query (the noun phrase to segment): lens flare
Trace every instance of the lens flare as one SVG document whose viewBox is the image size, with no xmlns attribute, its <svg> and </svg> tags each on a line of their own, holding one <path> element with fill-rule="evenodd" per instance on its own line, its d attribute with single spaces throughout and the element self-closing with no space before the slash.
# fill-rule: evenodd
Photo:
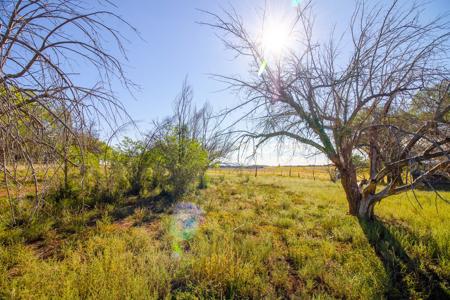
<svg viewBox="0 0 450 300">
<path fill-rule="evenodd" d="M 296 7 L 300 5 L 301 4 L 301 0 L 292 0 L 292 6 Z"/>
<path fill-rule="evenodd" d="M 275 64 L 283 59 L 289 50 L 292 45 L 293 37 L 293 32 L 292 28 L 286 20 L 280 17 L 270 16 L 264 26 L 261 37 L 260 42 L 262 53 L 263 58 L 260 64 L 258 72 L 258 76 L 262 75 L 268 67 L 270 65 Z"/>
<path fill-rule="evenodd" d="M 196 205 L 192 203 L 178 203 L 175 207 L 174 212 L 171 223 L 170 234 L 172 238 L 172 248 L 173 256 L 177 258 L 181 257 L 185 248 L 187 242 L 192 239 L 199 226 L 203 221 L 203 212 L 201 208 Z"/>
<path fill-rule="evenodd" d="M 267 66 L 267 61 L 265 60 L 263 60 L 261 64 L 258 72 L 258 76 L 261 76 L 265 70 Z"/>
<path fill-rule="evenodd" d="M 289 42 L 289 32 L 290 32 L 289 28 L 282 23 L 277 22 L 273 22 L 268 24 L 264 30 L 262 44 L 265 57 L 278 58 L 283 54 L 287 47 Z"/>
</svg>

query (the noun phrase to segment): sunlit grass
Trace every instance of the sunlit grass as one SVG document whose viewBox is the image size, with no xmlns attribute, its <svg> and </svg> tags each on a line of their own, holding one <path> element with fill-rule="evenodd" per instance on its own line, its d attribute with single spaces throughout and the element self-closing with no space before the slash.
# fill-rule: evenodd
<svg viewBox="0 0 450 300">
<path fill-rule="evenodd" d="M 222 175 L 230 177 L 237 176 L 244 176 L 255 177 L 268 176 L 291 177 L 299 178 L 304 179 L 321 180 L 330 181 L 330 172 L 334 171 L 334 168 L 326 166 L 281 166 L 277 167 L 269 166 L 264 167 L 252 168 L 213 168 L 208 171 L 212 176 Z"/>
<path fill-rule="evenodd" d="M 21 229 L 10 228 L 6 223 L 1 226 L 0 267 L 0 297 L 21 299 L 58 298 L 124 299 L 173 298 L 188 299 L 197 298 L 271 299 L 295 297 L 302 298 L 321 298 L 376 299 L 392 295 L 416 298 L 426 297 L 430 287 L 448 288 L 450 273 L 450 206 L 438 201 L 436 205 L 433 192 L 416 191 L 417 198 L 423 208 L 419 207 L 413 195 L 401 195 L 386 199 L 375 208 L 381 222 L 367 227 L 349 214 L 341 185 L 323 180 L 303 179 L 298 177 L 229 175 L 210 172 L 209 188 L 188 197 L 183 201 L 195 202 L 203 211 L 202 222 L 192 236 L 180 243 L 181 254 L 174 255 L 172 230 L 173 218 L 170 209 L 153 218 L 145 218 L 152 211 L 142 208 L 133 210 L 126 222 L 113 219 L 114 206 L 99 207 L 80 215 L 67 210 L 52 219 L 44 219 L 33 228 Z M 42 257 L 42 251 L 54 245 L 54 249 L 46 257 Z M 450 198 L 448 191 L 442 196 Z M 385 261 L 380 255 L 387 255 Z M 430 277 L 426 281 L 423 274 Z"/>
</svg>

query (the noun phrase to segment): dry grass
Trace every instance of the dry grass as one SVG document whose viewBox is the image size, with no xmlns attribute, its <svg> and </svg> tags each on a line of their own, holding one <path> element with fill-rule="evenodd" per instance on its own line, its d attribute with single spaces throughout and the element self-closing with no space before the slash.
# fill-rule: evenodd
<svg viewBox="0 0 450 300">
<path fill-rule="evenodd" d="M 303 179 L 322 180 L 330 180 L 329 172 L 335 168 L 324 166 L 284 166 L 276 167 L 270 166 L 266 167 L 255 169 L 257 168 L 219 168 L 211 169 L 208 171 L 210 175 L 216 176 L 220 175 L 231 176 L 250 176 L 255 177 L 255 175 L 260 176 L 269 176 L 290 177 L 294 177 Z"/>
<path fill-rule="evenodd" d="M 0 297 L 19 299 L 64 298 L 107 299 L 171 299 L 275 299 L 279 298 L 320 299 L 342 298 L 351 299 L 409 298 L 448 297 L 450 270 L 450 206 L 436 201 L 432 192 L 416 191 L 421 209 L 409 193 L 386 199 L 376 209 L 379 220 L 368 225 L 346 214 L 347 207 L 341 186 L 328 181 L 266 175 L 258 177 L 210 172 L 210 187 L 183 200 L 200 206 L 204 212 L 198 228 L 183 239 L 174 232 L 174 216 L 171 208 L 155 210 L 158 206 L 150 200 L 129 199 L 127 203 L 95 208 L 81 215 L 68 212 L 43 220 L 29 229 L 9 228 L 5 222 L 0 224 L 0 274 Z M 38 242 L 32 242 L 27 237 L 38 236 Z M 442 196 L 450 198 L 448 191 Z"/>
</svg>

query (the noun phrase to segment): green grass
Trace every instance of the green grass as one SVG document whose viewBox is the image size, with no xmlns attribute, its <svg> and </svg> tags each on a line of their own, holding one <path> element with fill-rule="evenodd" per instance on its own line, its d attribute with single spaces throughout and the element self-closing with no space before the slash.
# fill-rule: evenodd
<svg viewBox="0 0 450 300">
<path fill-rule="evenodd" d="M 415 192 L 423 208 L 419 208 L 413 194 L 401 195 L 386 199 L 376 208 L 378 221 L 368 224 L 348 215 L 343 191 L 340 185 L 325 181 L 269 176 L 253 177 L 218 175 L 211 177 L 209 187 L 188 197 L 184 201 L 197 203 L 204 211 L 203 219 L 196 232 L 180 243 L 174 234 L 172 209 L 152 211 L 153 206 L 141 201 L 138 207 L 136 202 L 97 208 L 79 215 L 64 209 L 56 217 L 43 219 L 29 228 L 10 227 L 5 220 L 0 225 L 0 298 L 15 299 L 73 298 L 94 299 L 208 299 L 212 298 L 243 299 L 275 299 L 279 298 L 320 299 L 346 298 L 351 299 L 409 298 L 448 297 L 450 270 L 450 206 L 438 201 L 436 206 L 433 192 Z M 450 198 L 450 193 L 443 193 L 443 197 Z M 180 253 L 173 253 L 175 244 Z"/>
</svg>

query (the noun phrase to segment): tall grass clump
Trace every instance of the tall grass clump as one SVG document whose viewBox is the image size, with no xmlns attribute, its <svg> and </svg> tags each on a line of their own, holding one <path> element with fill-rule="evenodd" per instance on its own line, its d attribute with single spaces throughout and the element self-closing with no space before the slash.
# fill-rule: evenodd
<svg viewBox="0 0 450 300">
<path fill-rule="evenodd" d="M 3 296 L 7 298 L 35 299 L 50 298 L 59 298 L 72 299 L 76 298 L 89 299 L 146 299 L 151 298 L 156 299 L 168 295 L 170 291 L 170 258 L 159 250 L 144 231 L 137 229 L 125 232 L 104 227 L 112 225 L 102 225 L 97 230 L 97 235 L 93 231 L 85 241 L 78 241 L 75 245 L 65 247 L 61 259 L 38 260 L 30 250 L 22 247 L 14 252 L 19 255 L 13 260 L 2 251 L 1 262 L 4 267 L 8 261 L 16 267 L 18 274 L 13 274 L 6 280 L 1 281 Z M 14 268 L 10 268 L 9 272 L 14 272 Z"/>
</svg>

